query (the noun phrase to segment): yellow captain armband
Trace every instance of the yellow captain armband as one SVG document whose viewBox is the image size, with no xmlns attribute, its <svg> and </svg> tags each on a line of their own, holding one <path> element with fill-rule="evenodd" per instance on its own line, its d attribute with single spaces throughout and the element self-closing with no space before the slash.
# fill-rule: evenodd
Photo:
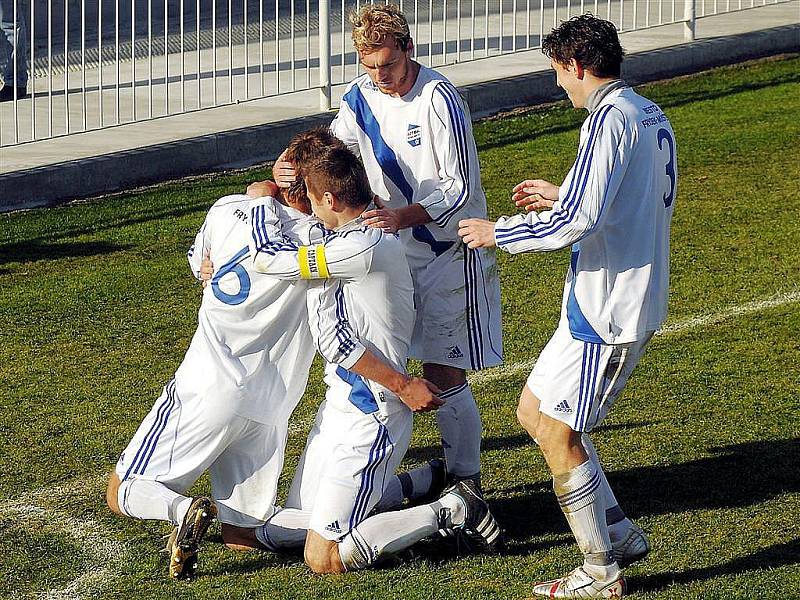
<svg viewBox="0 0 800 600">
<path fill-rule="evenodd" d="M 330 278 L 326 257 L 324 245 L 316 245 L 314 246 L 300 246 L 298 253 L 298 260 L 301 279 Z"/>
</svg>

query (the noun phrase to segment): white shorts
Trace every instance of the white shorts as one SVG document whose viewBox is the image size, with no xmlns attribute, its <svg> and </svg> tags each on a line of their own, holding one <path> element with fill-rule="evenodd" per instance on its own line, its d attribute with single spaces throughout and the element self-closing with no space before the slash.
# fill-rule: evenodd
<svg viewBox="0 0 800 600">
<path fill-rule="evenodd" d="M 451 366 L 467 370 L 479 370 L 502 364 L 502 337 L 500 287 L 494 248 L 471 250 L 460 242 L 423 265 L 410 261 L 414 283 L 417 314 L 410 352 L 410 357 L 429 363 Z"/>
<path fill-rule="evenodd" d="M 210 471 L 213 498 L 218 505 L 219 521 L 243 527 L 256 527 L 273 515 L 278 481 L 282 468 L 288 428 L 287 424 L 268 425 L 249 420 L 195 395 L 184 398 L 178 397 L 174 378 L 167 385 L 123 452 L 116 466 L 116 472 L 121 481 L 134 478 L 157 481 L 178 493 L 184 494 L 206 470 Z"/>
<path fill-rule="evenodd" d="M 632 372 L 640 359 L 652 333 L 643 340 L 624 345 L 608 345 L 585 342 L 573 338 L 567 325 L 560 324 L 553 336 L 542 351 L 527 381 L 528 388 L 540 400 L 540 412 L 565 423 L 574 431 L 588 432 L 601 423 L 626 384 Z"/>
<path fill-rule="evenodd" d="M 378 411 L 366 414 L 353 405 L 331 397 L 331 393 L 341 391 L 329 389 L 325 401 L 320 407 L 293 480 L 286 503 L 287 508 L 295 508 L 310 512 L 309 528 L 329 540 L 338 540 L 369 515 L 383 494 L 385 487 L 398 468 L 409 446 L 412 428 L 412 412 L 404 408 L 385 415 Z"/>
</svg>

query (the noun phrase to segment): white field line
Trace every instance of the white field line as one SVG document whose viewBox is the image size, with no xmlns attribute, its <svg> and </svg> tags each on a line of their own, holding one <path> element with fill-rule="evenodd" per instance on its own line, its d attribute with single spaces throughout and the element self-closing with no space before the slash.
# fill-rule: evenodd
<svg viewBox="0 0 800 600">
<path fill-rule="evenodd" d="M 656 332 L 656 336 L 679 334 L 692 329 L 699 328 L 720 323 L 729 319 L 750 314 L 800 301 L 800 290 L 781 293 L 767 299 L 747 303 L 730 307 L 717 313 L 693 317 L 667 324 L 662 330 Z M 503 365 L 471 374 L 469 380 L 471 385 L 478 386 L 497 381 L 514 374 L 531 371 L 536 363 L 536 358 Z"/>
<path fill-rule="evenodd" d="M 81 550 L 89 555 L 91 564 L 88 569 L 65 586 L 37 594 L 38 597 L 49 600 L 78 599 L 85 597 L 95 597 L 102 588 L 111 583 L 115 576 L 113 566 L 125 559 L 128 549 L 126 544 L 113 540 L 112 533 L 98 521 L 88 517 L 76 518 L 57 508 L 51 508 L 47 505 L 57 504 L 59 500 L 70 499 L 85 493 L 87 489 L 93 489 L 93 481 L 76 480 L 70 485 L 47 488 L 24 494 L 16 499 L 0 502 L 0 515 L 22 522 L 22 526 L 28 529 L 34 527 L 40 530 L 63 533 L 71 537 Z"/>
</svg>

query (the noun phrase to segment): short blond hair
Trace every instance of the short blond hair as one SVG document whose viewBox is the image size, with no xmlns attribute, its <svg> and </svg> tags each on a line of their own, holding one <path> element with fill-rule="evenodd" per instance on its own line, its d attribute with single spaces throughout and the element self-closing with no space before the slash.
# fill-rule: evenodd
<svg viewBox="0 0 800 600">
<path fill-rule="evenodd" d="M 369 52 L 380 48 L 388 38 L 394 39 L 400 49 L 404 51 L 408 49 L 411 38 L 407 19 L 397 6 L 390 4 L 367 4 L 358 11 L 353 11 L 350 16 L 350 21 L 352 25 L 352 39 L 357 52 Z"/>
</svg>

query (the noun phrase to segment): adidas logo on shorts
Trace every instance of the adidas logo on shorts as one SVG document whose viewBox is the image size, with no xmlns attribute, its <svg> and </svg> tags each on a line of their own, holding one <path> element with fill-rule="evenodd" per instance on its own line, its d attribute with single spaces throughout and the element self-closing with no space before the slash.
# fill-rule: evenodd
<svg viewBox="0 0 800 600">
<path fill-rule="evenodd" d="M 567 413 L 571 413 L 573 412 L 567 401 L 568 400 L 562 400 L 559 404 L 554 407 L 554 411 L 559 412 Z"/>
<path fill-rule="evenodd" d="M 455 359 L 464 357 L 463 353 L 457 345 L 446 348 L 449 352 L 446 358 Z"/>
<path fill-rule="evenodd" d="M 325 529 L 326 531 L 330 531 L 338 534 L 342 533 L 338 520 L 335 520 L 334 522 L 326 526 Z"/>
</svg>

